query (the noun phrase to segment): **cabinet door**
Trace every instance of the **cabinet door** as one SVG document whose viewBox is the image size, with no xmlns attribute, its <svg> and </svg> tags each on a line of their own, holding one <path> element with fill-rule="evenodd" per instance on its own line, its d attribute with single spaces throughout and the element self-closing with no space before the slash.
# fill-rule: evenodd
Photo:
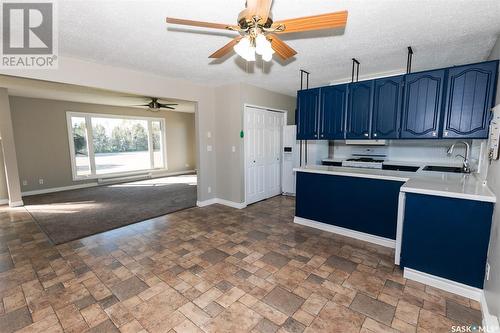
<svg viewBox="0 0 500 333">
<path fill-rule="evenodd" d="M 320 88 L 304 90 L 298 91 L 297 128 L 297 140 L 311 140 L 318 139 L 318 126 L 319 108 Z"/>
<path fill-rule="evenodd" d="M 346 139 L 368 139 L 370 136 L 370 127 L 372 107 L 373 87 L 373 80 L 366 81 L 349 84 L 348 109 L 347 113 L 346 134 Z"/>
<path fill-rule="evenodd" d="M 490 110 L 493 106 L 498 67 L 498 61 L 484 63 L 450 68 L 448 72 L 448 85 L 446 97 L 446 102 L 445 115 L 443 129 L 443 138 L 488 138 L 488 134 L 490 117 Z"/>
<path fill-rule="evenodd" d="M 445 69 L 405 75 L 405 82 L 403 112 L 401 138 L 413 138 L 438 139 L 440 111 L 442 106 L 442 100 Z"/>
<path fill-rule="evenodd" d="M 372 120 L 372 133 L 371 137 L 374 139 L 395 139 L 399 138 L 400 120 L 402 101 L 403 76 L 398 76 L 375 80 L 374 87 L 374 102 Z"/>
<path fill-rule="evenodd" d="M 347 87 L 346 83 L 341 85 L 331 86 L 321 88 L 321 98 L 320 119 L 319 123 L 320 131 L 320 138 L 325 140 L 344 139 L 345 135 L 345 116 L 347 101 Z"/>
</svg>

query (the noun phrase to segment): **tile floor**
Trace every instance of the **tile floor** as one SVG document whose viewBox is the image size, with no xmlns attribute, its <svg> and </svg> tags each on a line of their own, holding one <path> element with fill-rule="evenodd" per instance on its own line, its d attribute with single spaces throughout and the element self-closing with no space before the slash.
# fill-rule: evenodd
<svg viewBox="0 0 500 333">
<path fill-rule="evenodd" d="M 403 278 L 400 270 L 393 265 L 393 250 L 293 224 L 294 199 L 285 197 L 276 197 L 240 210 L 217 205 L 190 209 L 58 246 L 52 246 L 24 209 L 0 208 L 0 332 L 208 332 L 448 332 L 453 325 L 480 323 L 481 315 L 478 303 Z"/>
</svg>

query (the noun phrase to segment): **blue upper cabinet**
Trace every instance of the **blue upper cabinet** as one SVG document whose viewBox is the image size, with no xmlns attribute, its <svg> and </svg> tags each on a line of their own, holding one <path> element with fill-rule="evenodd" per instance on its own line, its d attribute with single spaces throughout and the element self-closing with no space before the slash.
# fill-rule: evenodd
<svg viewBox="0 0 500 333">
<path fill-rule="evenodd" d="M 442 138 L 488 138 L 488 128 L 490 119 L 490 109 L 494 106 L 495 90 L 498 68 L 498 61 L 494 61 L 484 63 L 455 67 L 449 69 L 448 74 L 445 113 Z"/>
<path fill-rule="evenodd" d="M 370 136 L 370 129 L 371 117 L 373 102 L 373 88 L 374 80 L 364 81 L 349 84 L 349 89 L 348 104 L 346 126 L 346 139 L 368 139 Z"/>
<path fill-rule="evenodd" d="M 442 106 L 442 99 L 446 69 L 423 72 L 405 75 L 405 82 L 403 111 L 401 131 L 401 138 L 415 138 L 431 139 L 439 137 L 439 129 L 440 113 Z"/>
<path fill-rule="evenodd" d="M 374 87 L 374 102 L 372 120 L 372 128 L 371 139 L 395 139 L 399 138 L 401 111 L 403 87 L 403 76 L 395 76 L 397 77 L 392 77 L 375 80 Z"/>
<path fill-rule="evenodd" d="M 318 124 L 319 118 L 320 96 L 320 88 L 311 89 L 298 91 L 297 112 L 297 140 L 314 140 L 318 139 Z"/>
<path fill-rule="evenodd" d="M 347 84 L 340 84 L 342 85 L 329 86 L 321 88 L 321 105 L 320 110 L 319 133 L 319 138 L 325 140 L 344 139 L 345 135 L 345 120 L 347 101 Z"/>
</svg>

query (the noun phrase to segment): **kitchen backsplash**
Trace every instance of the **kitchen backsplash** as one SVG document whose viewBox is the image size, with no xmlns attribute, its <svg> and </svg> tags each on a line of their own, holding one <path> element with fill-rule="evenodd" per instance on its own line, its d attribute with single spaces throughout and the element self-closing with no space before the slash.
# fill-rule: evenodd
<svg viewBox="0 0 500 333">
<path fill-rule="evenodd" d="M 385 146 L 367 146 L 346 144 L 344 141 L 329 141 L 329 158 L 342 159 L 347 158 L 355 154 L 359 154 L 364 148 L 373 150 L 377 153 L 383 153 L 387 155 L 386 160 L 417 162 L 426 162 L 461 165 L 463 159 L 459 157 L 454 157 L 458 154 L 465 155 L 465 145 L 457 145 L 452 156 L 447 155 L 448 148 L 456 141 L 450 140 L 401 140 L 393 141 L 389 140 Z M 477 170 L 479 158 L 481 154 L 481 144 L 486 144 L 486 140 L 470 140 L 466 142 L 471 143 L 471 161 Z"/>
</svg>

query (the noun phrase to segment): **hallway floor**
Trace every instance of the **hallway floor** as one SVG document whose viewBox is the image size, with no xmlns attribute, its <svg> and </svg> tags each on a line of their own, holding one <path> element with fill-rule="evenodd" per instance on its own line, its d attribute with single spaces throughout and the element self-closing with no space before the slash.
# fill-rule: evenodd
<svg viewBox="0 0 500 333">
<path fill-rule="evenodd" d="M 294 198 L 276 197 L 239 210 L 217 205 L 189 209 L 53 247 L 24 209 L 0 208 L 0 332 L 152 332 L 394 332 L 449 332 L 452 326 L 481 322 L 480 303 L 402 278 L 402 272 L 393 263 L 393 250 L 293 224 Z"/>
</svg>

